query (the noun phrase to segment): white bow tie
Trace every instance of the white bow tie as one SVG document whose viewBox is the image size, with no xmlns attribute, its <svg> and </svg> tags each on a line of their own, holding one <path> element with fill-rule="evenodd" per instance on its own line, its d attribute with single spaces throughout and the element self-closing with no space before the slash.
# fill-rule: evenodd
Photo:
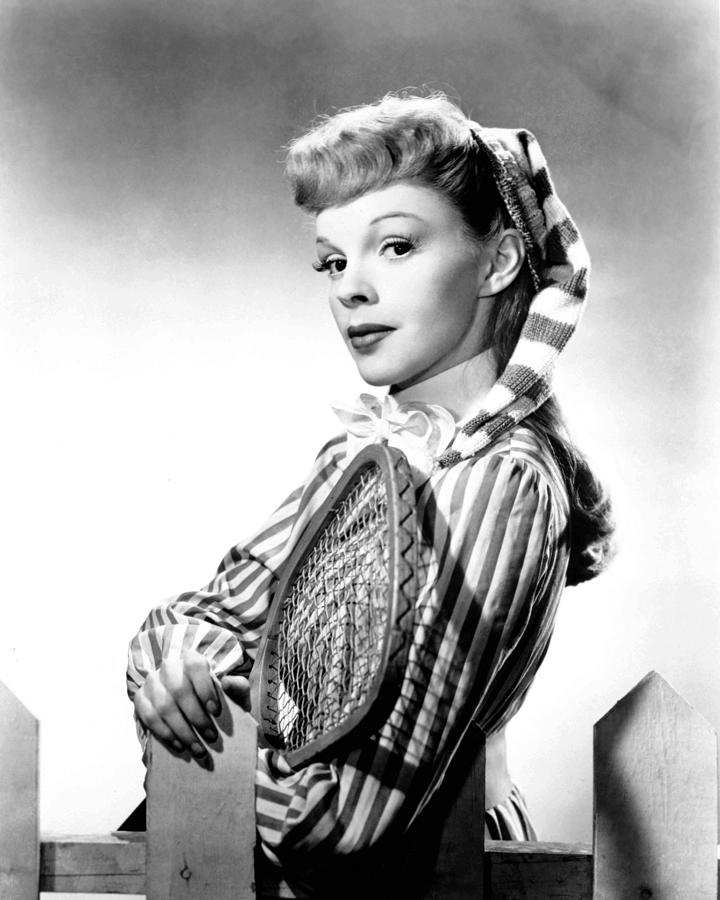
<svg viewBox="0 0 720 900">
<path fill-rule="evenodd" d="M 363 392 L 352 407 L 333 406 L 334 411 L 348 432 L 347 460 L 351 459 L 365 446 L 372 443 L 383 442 L 402 451 L 413 469 L 424 478 L 431 474 L 436 457 L 447 447 L 454 437 L 456 425 L 452 415 L 442 406 L 415 401 L 399 403 L 390 395 L 380 398 Z"/>
</svg>

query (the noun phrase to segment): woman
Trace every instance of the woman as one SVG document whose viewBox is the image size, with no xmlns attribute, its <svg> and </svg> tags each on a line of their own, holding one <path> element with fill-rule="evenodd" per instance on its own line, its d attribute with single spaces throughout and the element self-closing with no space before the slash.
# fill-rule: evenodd
<svg viewBox="0 0 720 900">
<path fill-rule="evenodd" d="M 529 132 L 485 129 L 470 121 L 444 97 L 394 97 L 326 119 L 290 147 L 287 167 L 297 203 L 316 218 L 318 258 L 314 267 L 328 275 L 331 311 L 359 372 L 368 384 L 391 386 L 383 400 L 363 394 L 356 405 L 336 411 L 347 431 L 324 446 L 305 485 L 293 493 L 255 537 L 232 549 L 205 590 L 182 595 L 153 610 L 131 645 L 129 684 L 141 733 L 150 731 L 176 749 L 206 754 L 201 738 L 213 740 L 218 687 L 248 706 L 246 675 L 254 657 L 277 576 L 301 532 L 361 445 L 382 438 L 404 450 L 414 470 L 420 543 L 429 562 L 415 607 L 420 649 L 410 658 L 401 695 L 383 728 L 337 758 L 292 770 L 280 752 L 263 749 L 258 752 L 256 812 L 263 855 L 300 880 L 318 883 L 338 857 L 360 857 L 401 834 L 427 804 L 473 721 L 489 733 L 486 830 L 490 837 L 523 839 L 535 836 L 520 795 L 512 785 L 505 762 L 504 727 L 521 704 L 547 648 L 562 587 L 596 576 L 606 563 L 611 529 L 608 499 L 566 434 L 550 385 L 554 362 L 577 325 L 584 303 L 589 262 L 581 238 L 554 191 L 540 147 Z"/>
</svg>

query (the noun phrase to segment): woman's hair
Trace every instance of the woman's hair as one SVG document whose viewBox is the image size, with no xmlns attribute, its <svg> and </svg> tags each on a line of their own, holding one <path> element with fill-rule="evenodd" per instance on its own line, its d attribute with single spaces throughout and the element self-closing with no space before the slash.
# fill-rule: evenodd
<svg viewBox="0 0 720 900">
<path fill-rule="evenodd" d="M 441 93 L 425 97 L 388 95 L 376 103 L 346 110 L 325 118 L 289 146 L 286 167 L 297 205 L 314 214 L 392 183 L 410 180 L 441 192 L 461 214 L 469 237 L 480 243 L 513 224 L 493 178 L 490 162 L 473 136 L 469 121 L 458 107 Z M 523 421 L 545 436 L 565 480 L 571 504 L 570 528 L 571 544 L 567 584 L 576 584 L 598 575 L 610 560 L 613 525 L 609 498 L 581 452 L 572 442 L 555 398 L 551 397 Z M 520 336 L 534 292 L 529 266 L 525 262 L 514 282 L 496 297 L 488 324 L 499 376 L 504 370 Z"/>
<path fill-rule="evenodd" d="M 467 119 L 459 108 L 442 95 L 425 97 L 389 95 L 375 104 L 347 110 L 321 120 L 316 127 L 290 145 L 286 166 L 297 204 L 308 212 L 317 213 L 331 206 L 345 203 L 367 192 L 398 181 L 411 180 L 440 191 L 460 211 L 470 236 L 484 240 L 500 225 L 504 207 L 494 181 L 489 162 L 473 137 Z"/>
</svg>

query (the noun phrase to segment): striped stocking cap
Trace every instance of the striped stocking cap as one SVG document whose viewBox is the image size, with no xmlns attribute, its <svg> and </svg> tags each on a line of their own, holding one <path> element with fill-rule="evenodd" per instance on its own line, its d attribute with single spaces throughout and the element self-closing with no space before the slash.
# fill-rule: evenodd
<svg viewBox="0 0 720 900">
<path fill-rule="evenodd" d="M 555 192 L 545 158 L 535 137 L 527 130 L 489 129 L 472 123 L 473 137 L 489 159 L 497 186 L 513 222 L 524 238 L 526 253 L 535 291 L 518 343 L 505 369 L 479 407 L 463 420 L 451 447 L 438 458 L 437 464 L 443 468 L 473 455 L 538 408 L 552 393 L 552 373 L 555 360 L 575 330 L 584 308 L 590 264 L 588 253 L 577 229 Z"/>
</svg>

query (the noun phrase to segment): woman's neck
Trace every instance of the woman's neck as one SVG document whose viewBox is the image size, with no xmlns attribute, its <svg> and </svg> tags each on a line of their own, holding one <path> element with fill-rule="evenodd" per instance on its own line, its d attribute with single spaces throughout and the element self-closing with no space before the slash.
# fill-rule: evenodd
<svg viewBox="0 0 720 900">
<path fill-rule="evenodd" d="M 417 401 L 437 404 L 447 409 L 457 421 L 462 420 L 490 389 L 497 379 L 496 365 L 493 350 L 488 349 L 473 357 L 435 375 L 400 390 L 391 388 L 390 392 L 398 402 Z"/>
</svg>

